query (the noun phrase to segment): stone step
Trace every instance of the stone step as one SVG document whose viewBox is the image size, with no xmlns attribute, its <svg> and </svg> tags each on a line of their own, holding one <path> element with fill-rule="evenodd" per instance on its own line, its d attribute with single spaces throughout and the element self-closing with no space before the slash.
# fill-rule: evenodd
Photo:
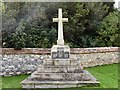
<svg viewBox="0 0 120 90">
<path fill-rule="evenodd" d="M 29 79 L 31 78 L 29 78 L 25 79 L 25 80 L 21 82 L 24 89 L 25 88 L 66 88 L 70 87 L 68 88 L 73 87 L 79 87 L 88 85 L 97 86 L 101 83 L 97 81 L 77 81 L 79 80 L 75 81 L 33 81 Z"/>
<path fill-rule="evenodd" d="M 48 65 L 54 65 L 52 66 L 57 65 L 55 66 L 60 65 L 66 65 L 64 66 L 69 65 L 73 66 L 74 64 L 74 66 L 79 64 L 79 60 L 75 59 L 76 58 L 72 59 L 74 58 L 64 59 L 54 59 L 48 58 L 50 59 L 45 59 L 43 62 L 43 63 L 45 66 Z"/>
<path fill-rule="evenodd" d="M 42 66 L 44 65 L 39 65 L 38 68 L 76 68 L 83 69 L 83 67 L 79 65 L 71 65 L 73 66 L 69 65 L 50 65 Z"/>
<path fill-rule="evenodd" d="M 35 72 L 31 75 L 31 79 L 34 80 L 86 80 L 84 81 L 90 80 L 89 76 L 87 74 L 83 73 L 41 73 Z"/>
<path fill-rule="evenodd" d="M 39 66 L 37 71 L 40 73 L 41 71 L 41 73 L 46 72 L 52 72 L 50 73 L 55 72 L 82 72 L 83 71 L 83 67 L 81 66 L 51 66 L 47 65 L 49 66 L 43 66 L 45 67 Z"/>
</svg>

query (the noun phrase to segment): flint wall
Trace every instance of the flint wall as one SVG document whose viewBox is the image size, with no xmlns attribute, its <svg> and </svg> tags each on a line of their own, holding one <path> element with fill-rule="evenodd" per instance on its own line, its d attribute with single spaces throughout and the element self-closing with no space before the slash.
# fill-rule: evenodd
<svg viewBox="0 0 120 90">
<path fill-rule="evenodd" d="M 0 63 L 1 63 L 0 75 L 3 76 L 7 76 L 23 74 L 29 74 L 35 71 L 36 70 L 38 65 L 42 64 L 43 60 L 50 57 L 50 48 L 25 48 L 21 50 L 15 50 L 12 48 L 0 48 L 1 52 L 2 50 L 0 58 L 1 59 Z M 91 67 L 101 65 L 109 64 L 118 63 L 120 56 L 119 58 L 120 52 L 120 47 L 99 47 L 97 48 L 71 48 L 71 57 L 74 57 L 79 59 L 80 63 L 83 67 Z"/>
</svg>

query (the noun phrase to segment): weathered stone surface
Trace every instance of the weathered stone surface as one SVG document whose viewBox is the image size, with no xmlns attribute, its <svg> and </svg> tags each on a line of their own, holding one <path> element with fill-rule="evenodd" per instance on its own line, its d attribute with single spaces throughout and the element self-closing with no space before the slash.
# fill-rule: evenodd
<svg viewBox="0 0 120 90">
<path fill-rule="evenodd" d="M 88 71 L 84 70 L 83 71 L 82 73 L 50 73 L 52 72 L 46 73 L 40 73 L 36 71 L 37 72 L 35 72 L 29 77 L 21 82 L 21 83 L 24 89 L 25 88 L 61 88 L 76 87 L 80 87 L 86 85 L 93 85 L 91 86 L 95 85 L 99 85 L 100 83 L 100 82 L 96 80 L 96 78 L 91 75 Z"/>
<path fill-rule="evenodd" d="M 78 65 L 79 61 L 76 59 L 66 59 L 68 60 L 64 59 L 66 60 L 62 59 L 58 59 L 54 60 L 50 59 L 48 60 L 43 60 L 46 62 L 43 62 L 43 66 L 41 65 L 38 66 L 38 72 L 43 72 L 41 73 L 45 72 L 43 73 L 53 72 L 54 74 L 54 72 L 58 73 L 67 72 L 72 72 L 70 73 L 74 72 L 72 73 L 77 72 L 82 72 L 80 71 L 84 69 L 83 68 L 79 63 Z M 47 62 L 46 61 L 50 62 L 49 61 L 53 62 L 51 63 L 53 64 L 46 64 Z M 54 62 L 57 61 L 57 64 Z"/>
<path fill-rule="evenodd" d="M 54 59 L 66 59 L 70 58 L 70 47 L 67 45 L 61 45 L 63 46 L 59 45 L 53 45 L 53 47 L 51 49 L 51 58 Z"/>
</svg>

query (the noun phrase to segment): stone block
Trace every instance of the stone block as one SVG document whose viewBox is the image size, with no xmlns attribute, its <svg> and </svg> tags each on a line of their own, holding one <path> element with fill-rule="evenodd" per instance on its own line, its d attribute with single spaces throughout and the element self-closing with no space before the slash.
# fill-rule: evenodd
<svg viewBox="0 0 120 90">
<path fill-rule="evenodd" d="M 53 65 L 53 60 L 51 59 L 44 59 L 43 64 L 46 65 Z"/>
<path fill-rule="evenodd" d="M 77 59 L 71 59 L 70 61 L 70 65 L 73 66 L 77 66 L 79 63 Z"/>
<path fill-rule="evenodd" d="M 45 84 L 47 85 L 35 85 L 35 88 L 57 88 L 57 86 L 55 85 L 49 85 Z"/>
<path fill-rule="evenodd" d="M 20 72 L 16 72 L 17 75 L 20 75 L 22 73 Z"/>
<path fill-rule="evenodd" d="M 57 66 L 62 65 L 68 65 L 66 66 L 70 65 L 70 60 L 62 59 L 55 59 L 57 60 L 53 60 L 53 65 L 59 65 Z"/>
<path fill-rule="evenodd" d="M 74 72 L 75 71 L 75 67 L 68 67 L 67 70 L 67 72 Z"/>
<path fill-rule="evenodd" d="M 53 47 L 51 49 L 51 55 L 52 59 L 64 59 L 67 58 L 65 59 L 70 58 L 70 47 L 67 45 L 53 45 Z"/>
<path fill-rule="evenodd" d="M 14 72 L 9 72 L 9 75 L 14 75 Z"/>
<path fill-rule="evenodd" d="M 30 84 L 31 85 L 27 84 L 26 85 L 22 85 L 22 88 L 35 88 L 35 86 Z"/>
</svg>

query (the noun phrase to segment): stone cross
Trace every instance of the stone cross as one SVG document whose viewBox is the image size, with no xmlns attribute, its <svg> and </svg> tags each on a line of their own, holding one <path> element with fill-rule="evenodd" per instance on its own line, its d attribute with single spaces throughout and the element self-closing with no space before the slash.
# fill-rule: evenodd
<svg viewBox="0 0 120 90">
<path fill-rule="evenodd" d="M 58 18 L 53 18 L 53 22 L 58 22 L 58 36 L 57 45 L 64 45 L 63 31 L 63 22 L 68 22 L 68 18 L 62 18 L 62 9 L 60 7 L 58 11 L 59 13 L 58 14 Z"/>
</svg>

